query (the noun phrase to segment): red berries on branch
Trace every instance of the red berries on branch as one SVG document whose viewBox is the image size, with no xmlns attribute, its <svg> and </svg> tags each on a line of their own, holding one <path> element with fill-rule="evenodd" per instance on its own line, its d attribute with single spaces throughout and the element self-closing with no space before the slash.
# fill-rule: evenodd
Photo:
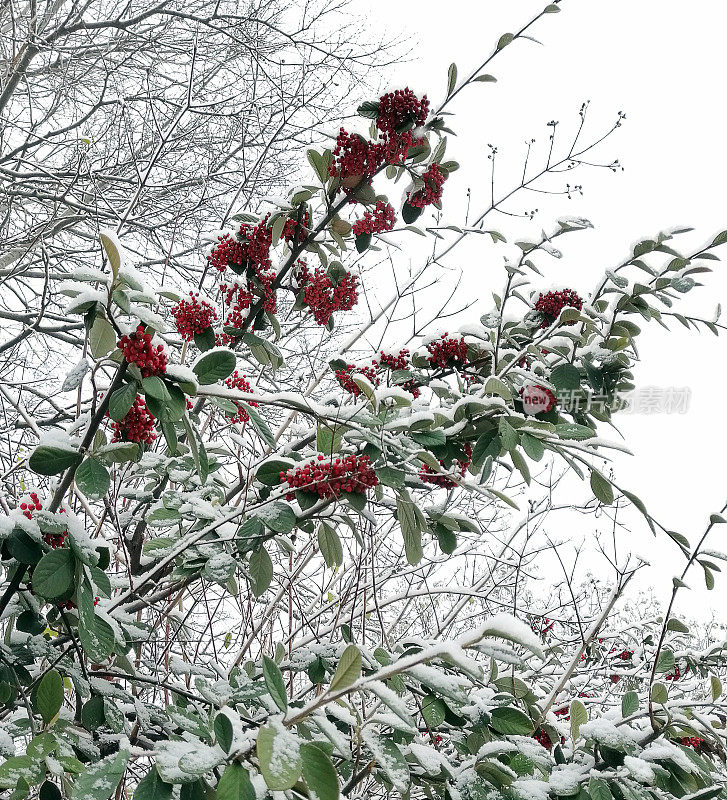
<svg viewBox="0 0 727 800">
<path fill-rule="evenodd" d="M 184 341 L 191 341 L 196 334 L 200 334 L 217 320 L 217 314 L 212 305 L 204 300 L 200 301 L 198 293 L 189 292 L 190 300 L 182 299 L 177 305 L 172 308 L 171 312 L 175 319 L 175 326 Z"/>
<path fill-rule="evenodd" d="M 432 163 L 422 176 L 425 186 L 413 194 L 408 193 L 406 202 L 410 205 L 420 209 L 430 205 L 441 202 L 443 191 L 443 187 L 446 177 L 437 163 Z"/>
<path fill-rule="evenodd" d="M 450 489 L 456 487 L 456 482 L 448 475 L 439 473 L 424 463 L 419 471 L 419 477 L 423 482 L 441 486 L 439 487 Z M 464 478 L 467 469 L 472 461 L 472 451 L 470 443 L 465 443 L 463 447 L 464 458 L 460 459 L 454 459 L 452 463 L 452 468 L 458 470 L 460 478 Z M 440 460 L 440 465 L 444 466 L 443 460 Z"/>
<path fill-rule="evenodd" d="M 296 226 L 298 228 L 297 243 L 303 241 L 306 237 L 311 224 L 311 214 L 307 209 L 302 215 L 301 223 L 298 225 L 297 218 L 289 219 L 285 222 L 282 233 L 282 238 L 287 242 L 292 242 L 295 237 Z"/>
<path fill-rule="evenodd" d="M 688 746 L 697 749 L 701 748 L 705 744 L 705 740 L 699 737 L 686 737 L 682 737 L 681 742 L 684 746 Z"/>
<path fill-rule="evenodd" d="M 42 510 L 43 507 L 39 500 L 37 493 L 34 492 L 30 494 L 31 502 L 23 502 L 20 504 L 20 508 L 26 518 L 31 519 L 32 517 L 32 512 L 38 510 Z"/>
<path fill-rule="evenodd" d="M 354 375 L 360 375 L 368 379 L 371 384 L 375 387 L 380 386 L 380 380 L 373 367 L 358 367 L 352 364 L 347 364 L 345 369 L 336 370 L 335 377 L 344 390 L 357 397 L 362 393 L 360 388 L 354 380 Z"/>
<path fill-rule="evenodd" d="M 382 201 L 377 201 L 374 211 L 366 211 L 361 219 L 357 220 L 353 226 L 353 234 L 357 236 L 363 234 L 375 234 L 390 231 L 394 228 L 396 220 L 394 209 L 391 205 Z"/>
<path fill-rule="evenodd" d="M 248 281 L 246 289 L 238 285 L 222 284 L 220 288 L 226 296 L 226 305 L 234 305 L 230 314 L 225 320 L 225 324 L 234 327 L 242 327 L 244 320 L 243 311 L 251 306 L 255 295 L 264 298 L 264 309 L 274 314 L 277 309 L 277 297 L 273 285 L 276 275 L 270 259 L 270 251 L 272 244 L 272 231 L 267 224 L 269 214 L 257 224 L 242 223 L 234 241 L 228 233 L 220 237 L 217 246 L 216 244 L 207 260 L 222 273 L 228 267 L 237 274 L 247 273 Z"/>
<path fill-rule="evenodd" d="M 411 89 L 407 88 L 384 94 L 379 100 L 376 124 L 379 131 L 391 137 L 400 135 L 415 127 L 423 125 L 426 121 L 429 111 L 430 104 L 425 94 L 420 101 Z"/>
<path fill-rule="evenodd" d="M 125 359 L 130 363 L 136 364 L 139 368 L 143 377 L 147 377 L 166 373 L 167 363 L 167 357 L 163 350 L 162 345 L 152 346 L 152 335 L 144 332 L 144 326 L 140 324 L 134 333 L 122 336 L 118 343 L 118 347 L 122 350 Z"/>
<path fill-rule="evenodd" d="M 136 399 L 124 418 L 120 422 L 112 421 L 110 426 L 114 433 L 113 442 L 123 441 L 150 444 L 157 438 L 153 430 L 155 417 L 149 411 L 143 399 L 137 395 Z"/>
<path fill-rule="evenodd" d="M 535 304 L 534 308 L 543 314 L 543 319 L 540 325 L 541 328 L 546 328 L 553 324 L 560 314 L 563 308 L 571 307 L 581 311 L 583 304 L 583 300 L 574 290 L 568 289 L 557 291 L 551 291 L 544 294 L 540 294 Z M 575 321 L 565 323 L 571 325 L 575 324 Z"/>
<path fill-rule="evenodd" d="M 467 363 L 467 348 L 464 338 L 456 339 L 449 337 L 447 333 L 443 333 L 440 339 L 427 345 L 427 349 L 430 355 L 428 360 L 432 366 L 444 368 L 453 367 L 460 367 Z"/>
<path fill-rule="evenodd" d="M 364 493 L 379 483 L 368 456 L 350 455 L 331 459 L 323 455 L 319 455 L 316 460 L 303 466 L 280 473 L 280 477 L 293 489 L 300 489 L 318 494 L 319 497 L 324 499 L 340 497 L 343 493 Z M 293 499 L 295 495 L 293 491 L 287 495 L 287 499 Z"/>
<path fill-rule="evenodd" d="M 272 231 L 267 224 L 269 214 L 255 225 L 246 222 L 242 222 L 234 240 L 228 232 L 218 237 L 218 244 L 214 246 L 208 258 L 209 262 L 222 273 L 228 267 L 239 274 L 251 267 L 254 271 L 271 269 L 270 252 L 272 241 Z"/>
<path fill-rule="evenodd" d="M 380 352 L 379 364 L 391 370 L 405 370 L 409 368 L 410 364 L 410 353 L 408 349 L 404 348 L 400 350 L 398 355 L 394 355 L 390 353 Z"/>
<path fill-rule="evenodd" d="M 236 369 L 224 382 L 228 388 L 236 389 L 247 393 L 251 392 L 251 387 L 248 381 L 244 375 L 239 375 Z M 233 401 L 237 407 L 238 411 L 237 415 L 233 417 L 232 422 L 245 422 L 249 421 L 249 415 L 246 409 L 239 402 Z M 257 403 L 250 401 L 250 406 L 257 406 Z"/>
<path fill-rule="evenodd" d="M 328 173 L 333 177 L 339 177 L 343 179 L 345 188 L 354 188 L 364 179 L 369 180 L 387 161 L 387 148 L 385 143 L 376 143 L 368 141 L 358 134 L 350 134 L 341 127 L 332 152 L 333 160 Z"/>
<path fill-rule="evenodd" d="M 336 285 L 324 270 L 318 267 L 312 275 L 304 263 L 297 277 L 298 284 L 303 292 L 304 301 L 313 314 L 315 321 L 318 325 L 326 325 L 335 311 L 348 311 L 354 307 L 358 298 L 358 278 L 351 273 L 346 273 Z"/>
</svg>

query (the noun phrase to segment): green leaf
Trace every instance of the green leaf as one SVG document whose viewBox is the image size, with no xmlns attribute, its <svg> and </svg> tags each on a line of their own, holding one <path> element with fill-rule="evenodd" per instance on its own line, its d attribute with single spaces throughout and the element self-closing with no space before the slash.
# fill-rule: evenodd
<svg viewBox="0 0 727 800">
<path fill-rule="evenodd" d="M 431 694 L 430 694 L 421 699 L 421 705 L 422 715 L 425 721 L 430 728 L 437 728 L 444 722 L 446 715 L 446 706 L 443 700 Z"/>
<path fill-rule="evenodd" d="M 675 665 L 674 653 L 669 649 L 665 648 L 660 651 L 657 661 L 656 668 L 656 673 L 665 673 L 673 670 Z"/>
<path fill-rule="evenodd" d="M 370 246 L 372 239 L 372 234 L 368 233 L 362 233 L 355 236 L 355 246 L 358 253 L 363 253 Z"/>
<path fill-rule="evenodd" d="M 366 738 L 366 743 L 371 749 L 375 759 L 380 767 L 397 790 L 403 795 L 410 787 L 410 775 L 408 763 L 396 743 L 391 739 L 369 734 Z"/>
<path fill-rule="evenodd" d="M 667 630 L 672 631 L 683 633 L 689 633 L 689 628 L 682 622 L 676 618 L 673 617 L 668 620 L 667 626 Z"/>
<path fill-rule="evenodd" d="M 343 552 L 341 540 L 334 528 L 324 521 L 321 521 L 318 528 L 317 535 L 318 545 L 325 562 L 328 567 L 332 569 L 343 564 Z"/>
<path fill-rule="evenodd" d="M 379 102 L 373 101 L 364 101 L 357 109 L 357 113 L 361 116 L 370 119 L 376 119 L 379 112 Z"/>
<path fill-rule="evenodd" d="M 499 51 L 508 45 L 513 41 L 515 37 L 512 33 L 504 33 L 498 41 L 496 49 Z"/>
<path fill-rule="evenodd" d="M 193 366 L 193 370 L 198 380 L 201 385 L 207 385 L 212 384 L 229 376 L 234 371 L 236 364 L 236 358 L 234 353 L 226 349 L 215 349 L 207 352 L 199 358 Z"/>
<path fill-rule="evenodd" d="M 478 76 L 473 79 L 476 82 L 496 82 L 497 80 L 493 75 L 489 74 L 483 74 Z"/>
<path fill-rule="evenodd" d="M 272 448 L 276 448 L 277 444 L 274 437 L 267 424 L 257 410 L 245 402 L 237 400 L 237 402 L 246 410 L 250 418 L 251 423 L 268 447 Z"/>
<path fill-rule="evenodd" d="M 596 498 L 602 503 L 606 505 L 612 504 L 614 500 L 614 496 L 612 487 L 610 483 L 601 473 L 592 468 L 590 479 L 591 488 Z"/>
<path fill-rule="evenodd" d="M 233 740 L 233 727 L 230 718 L 224 713 L 218 713 L 215 718 L 214 723 L 214 731 L 217 744 L 222 748 L 225 753 L 229 753 Z"/>
<path fill-rule="evenodd" d="M 251 553 L 248 564 L 248 569 L 250 574 L 252 591 L 255 596 L 259 597 L 266 592 L 271 583 L 273 575 L 273 565 L 269 555 L 263 546 L 258 550 Z"/>
<path fill-rule="evenodd" d="M 415 505 L 406 490 L 397 494 L 397 516 L 402 532 L 408 564 L 415 565 L 419 563 L 423 555 L 421 534 L 424 526 L 421 517 L 421 513 Z"/>
<path fill-rule="evenodd" d="M 654 683 L 651 690 L 651 700 L 656 703 L 663 704 L 667 703 L 668 697 L 667 690 L 663 683 Z"/>
<path fill-rule="evenodd" d="M 589 779 L 588 788 L 588 792 L 592 800 L 612 800 L 612 794 L 606 781 L 594 776 Z"/>
<path fill-rule="evenodd" d="M 456 64 L 452 63 L 449 68 L 448 73 L 447 96 L 451 95 L 456 85 L 458 72 Z"/>
<path fill-rule="evenodd" d="M 218 783 L 216 791 L 216 796 L 217 800 L 255 800 L 256 794 L 253 786 L 250 780 L 248 771 L 240 763 L 232 763 L 227 765 Z"/>
<path fill-rule="evenodd" d="M 336 692 L 347 688 L 355 682 L 359 677 L 361 672 L 362 660 L 361 653 L 356 645 L 350 644 L 344 651 L 339 662 L 329 687 L 329 692 Z"/>
<path fill-rule="evenodd" d="M 580 386 L 580 373 L 577 367 L 569 363 L 563 363 L 554 368 L 550 376 L 550 381 L 557 390 L 577 390 Z"/>
<path fill-rule="evenodd" d="M 537 438 L 526 432 L 521 434 L 521 440 L 520 442 L 525 453 L 534 461 L 540 461 L 544 453 L 544 447 L 541 441 Z"/>
<path fill-rule="evenodd" d="M 34 784 L 41 780 L 45 770 L 45 764 L 40 770 L 38 763 L 28 755 L 9 757 L 0 767 L 0 788 L 13 789 L 22 781 L 28 783 Z"/>
<path fill-rule="evenodd" d="M 165 783 L 161 778 L 154 767 L 139 783 L 134 791 L 133 796 L 134 800 L 171 800 L 173 789 L 172 784 Z"/>
<path fill-rule="evenodd" d="M 300 750 L 302 759 L 302 775 L 309 789 L 309 796 L 322 800 L 339 800 L 339 787 L 336 769 L 328 756 L 321 747 L 313 743 L 303 743 Z"/>
<path fill-rule="evenodd" d="M 295 513 L 292 508 L 288 503 L 281 501 L 276 501 L 269 506 L 264 522 L 266 526 L 277 533 L 286 534 L 292 531 L 296 524 L 296 518 Z"/>
<path fill-rule="evenodd" d="M 268 788 L 274 791 L 282 791 L 290 789 L 295 785 L 301 773 L 302 765 L 302 759 L 298 749 L 287 745 L 276 747 L 275 739 L 280 736 L 293 737 L 292 733 L 286 731 L 278 730 L 269 723 L 260 728 L 257 739 L 257 753 L 261 772 Z"/>
<path fill-rule="evenodd" d="M 555 425 L 555 430 L 558 436 L 564 439 L 583 440 L 591 438 L 595 436 L 595 431 L 586 426 L 573 423 L 563 423 Z"/>
<path fill-rule="evenodd" d="M 553 3 L 551 4 L 550 4 L 545 8 L 543 13 L 559 13 L 561 9 L 558 5 L 557 5 Z M 593 798 L 593 800 L 598 800 L 595 798 Z"/>
<path fill-rule="evenodd" d="M 509 401 L 512 399 L 512 393 L 509 387 L 503 381 L 496 377 L 492 376 L 487 381 L 484 388 L 484 394 L 495 394 L 503 398 L 504 400 Z"/>
<path fill-rule="evenodd" d="M 570 709 L 570 722 L 571 736 L 575 741 L 579 736 L 579 730 L 581 725 L 587 723 L 588 719 L 587 710 L 581 701 L 575 699 L 571 702 Z"/>
<path fill-rule="evenodd" d="M 52 669 L 44 675 L 38 686 L 36 696 L 36 704 L 43 721 L 46 725 L 50 723 L 59 712 L 64 700 L 64 695 L 63 678 L 57 670 Z"/>
<path fill-rule="evenodd" d="M 637 692 L 633 691 L 628 691 L 623 695 L 621 706 L 622 716 L 625 718 L 638 711 L 639 705 L 639 697 Z"/>
<path fill-rule="evenodd" d="M 62 548 L 47 553 L 43 556 L 34 569 L 32 581 L 33 585 L 33 592 L 48 600 L 58 599 L 72 591 L 74 584 L 76 561 L 70 549 Z"/>
<path fill-rule="evenodd" d="M 111 237 L 104 233 L 100 233 L 100 240 L 109 261 L 114 279 L 118 277 L 118 275 L 121 263 L 121 257 L 118 249 Z"/>
<path fill-rule="evenodd" d="M 72 794 L 73 800 L 107 800 L 116 789 L 122 778 L 129 758 L 128 751 L 120 750 L 119 752 L 90 764 L 84 773 L 78 776 L 75 782 Z"/>
<path fill-rule="evenodd" d="M 134 382 L 125 384 L 125 385 L 113 392 L 109 400 L 109 415 L 114 421 L 119 422 L 125 417 L 136 400 L 137 394 L 137 384 Z"/>
<path fill-rule="evenodd" d="M 46 780 L 40 787 L 38 795 L 38 800 L 64 800 L 60 790 L 57 785 L 50 780 Z M 27 797 L 27 792 L 17 796 Z M 14 800 L 13 795 L 10 800 Z"/>
<path fill-rule="evenodd" d="M 491 715 L 490 726 L 499 733 L 507 735 L 530 735 L 533 731 L 534 727 L 532 722 L 528 716 L 518 709 L 511 706 L 501 706 L 493 709 Z"/>
<path fill-rule="evenodd" d="M 275 486 L 281 484 L 280 472 L 287 472 L 291 467 L 291 462 L 275 459 L 271 459 L 262 463 L 258 468 L 256 474 L 256 479 L 267 486 Z"/>
<path fill-rule="evenodd" d="M 423 209 L 417 206 L 413 206 L 407 202 L 405 202 L 402 207 L 402 219 L 407 224 L 411 224 L 416 221 L 423 211 Z"/>
<path fill-rule="evenodd" d="M 280 710 L 284 712 L 287 710 L 287 698 L 285 686 L 281 671 L 273 659 L 263 655 L 263 674 L 266 687 L 269 693 Z"/>
<path fill-rule="evenodd" d="M 33 452 L 30 457 L 28 462 L 30 469 L 39 474 L 49 476 L 59 474 L 68 468 L 77 466 L 82 459 L 81 454 L 75 451 L 48 445 L 39 445 Z"/>
<path fill-rule="evenodd" d="M 84 461 L 76 470 L 74 478 L 77 487 L 89 500 L 98 500 L 105 496 L 109 489 L 110 483 L 110 477 L 107 470 L 98 458 L 91 456 Z"/>
<path fill-rule="evenodd" d="M 717 700 L 722 694 L 723 690 L 722 684 L 720 680 L 717 676 L 710 676 L 711 687 L 711 691 L 713 700 Z"/>
<path fill-rule="evenodd" d="M 195 333 L 193 338 L 195 346 L 202 352 L 205 352 L 212 349 L 216 343 L 215 331 L 211 325 L 199 333 Z"/>
<path fill-rule="evenodd" d="M 98 359 L 108 354 L 116 345 L 116 334 L 112 326 L 106 318 L 97 315 L 89 333 L 89 346 L 94 357 Z"/>
<path fill-rule="evenodd" d="M 142 379 L 142 388 L 147 395 L 163 403 L 169 403 L 171 399 L 169 391 L 166 385 L 162 379 L 155 375 L 153 375 Z"/>
<path fill-rule="evenodd" d="M 77 594 L 79 618 L 78 630 L 82 648 L 93 662 L 102 662 L 110 656 L 115 647 L 115 636 L 112 628 L 104 619 L 95 613 L 93 590 L 85 577 L 79 586 Z"/>
</svg>

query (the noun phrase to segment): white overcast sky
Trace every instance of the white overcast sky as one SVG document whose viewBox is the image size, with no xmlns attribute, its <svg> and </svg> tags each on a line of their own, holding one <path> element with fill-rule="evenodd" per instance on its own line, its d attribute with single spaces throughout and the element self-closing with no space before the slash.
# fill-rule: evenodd
<svg viewBox="0 0 727 800">
<path fill-rule="evenodd" d="M 524 41 L 514 42 L 488 68 L 499 82 L 473 85 L 454 103 L 456 138 L 449 151 L 464 167 L 446 186 L 450 201 L 472 188 L 474 209 L 487 199 L 485 162 L 488 142 L 498 146 L 504 169 L 520 167 L 526 138 L 546 142 L 548 120 L 559 120 L 559 133 L 574 129 L 582 101 L 590 100 L 589 115 L 593 132 L 607 125 L 622 110 L 628 115 L 624 125 L 599 153 L 606 161 L 617 156 L 626 169 L 616 175 L 606 170 L 583 172 L 572 178 L 584 186 L 584 196 L 573 199 L 533 197 L 516 200 L 512 210 L 541 209 L 534 224 L 493 217 L 487 227 L 499 227 L 511 240 L 551 229 L 557 216 L 574 215 L 590 218 L 596 229 L 560 239 L 565 259 L 551 262 L 544 282 L 569 285 L 587 294 L 603 271 L 625 259 L 634 243 L 671 227 L 692 226 L 698 230 L 684 239 L 684 246 L 700 244 L 727 227 L 725 146 L 727 142 L 725 99 L 727 5 L 713 0 L 563 0 L 561 13 L 546 16 L 531 32 L 544 46 Z M 727 442 L 723 408 L 727 400 L 725 337 L 687 332 L 676 323 L 670 335 L 653 322 L 642 341 L 636 384 L 691 388 L 691 406 L 686 415 L 641 415 L 621 419 L 621 428 L 635 456 L 617 459 L 617 477 L 623 485 L 637 493 L 666 526 L 697 539 L 710 515 L 727 500 L 724 458 Z M 387 0 L 353 0 L 352 11 L 367 18 L 374 29 L 409 36 L 411 58 L 386 77 L 387 85 L 426 91 L 434 104 L 443 97 L 449 63 L 456 62 L 462 76 L 483 62 L 502 32 L 515 31 L 545 4 L 522 0 L 418 0 L 404 3 Z M 451 255 L 480 301 L 470 312 L 475 318 L 491 308 L 490 292 L 502 285 L 502 253 L 478 238 L 479 251 L 467 250 L 468 264 L 460 263 L 463 253 Z M 637 551 L 649 555 L 655 567 L 638 588 L 652 584 L 665 599 L 681 561 L 664 541 L 654 540 L 642 524 L 633 538 Z M 727 307 L 727 268 L 714 261 L 715 274 L 704 276 L 705 287 L 688 294 L 683 307 L 710 319 L 718 301 Z M 714 593 L 697 588 L 680 602 L 687 613 L 720 608 L 727 596 L 727 584 L 718 580 Z M 710 542 L 712 548 L 726 551 L 727 526 L 720 526 Z M 702 576 L 695 571 L 690 584 L 703 587 Z"/>
</svg>

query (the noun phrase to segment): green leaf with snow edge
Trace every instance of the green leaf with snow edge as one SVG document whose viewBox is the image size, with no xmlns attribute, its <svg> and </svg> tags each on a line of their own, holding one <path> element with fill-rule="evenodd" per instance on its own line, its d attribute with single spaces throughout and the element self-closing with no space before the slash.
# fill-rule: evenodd
<svg viewBox="0 0 727 800">
<path fill-rule="evenodd" d="M 300 749 L 302 760 L 302 775 L 309 789 L 311 798 L 315 797 L 319 800 L 339 800 L 339 788 L 337 772 L 329 757 L 320 747 L 313 743 L 303 743 Z"/>
<path fill-rule="evenodd" d="M 268 788 L 274 791 L 284 791 L 292 788 L 297 782 L 302 770 L 302 760 L 298 741 L 294 734 L 284 729 L 281 723 L 274 724 L 267 724 L 260 728 L 257 739 L 257 753 L 261 772 Z"/>
</svg>

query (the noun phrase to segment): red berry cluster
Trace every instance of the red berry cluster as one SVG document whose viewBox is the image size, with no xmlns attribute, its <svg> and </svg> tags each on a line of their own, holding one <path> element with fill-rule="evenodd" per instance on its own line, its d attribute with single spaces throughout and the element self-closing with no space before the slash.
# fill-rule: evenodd
<svg viewBox="0 0 727 800">
<path fill-rule="evenodd" d="M 691 747 L 695 749 L 699 749 L 705 744 L 705 740 L 699 737 L 690 737 L 684 736 L 681 740 L 682 745 Z"/>
<path fill-rule="evenodd" d="M 177 305 L 172 308 L 171 312 L 175 319 L 175 325 L 183 340 L 191 341 L 195 335 L 204 332 L 217 318 L 217 314 L 212 305 L 205 301 L 198 300 L 198 293 L 190 293 L 190 300 L 182 299 Z"/>
<path fill-rule="evenodd" d="M 461 366 L 467 363 L 467 348 L 464 338 L 456 339 L 449 337 L 448 333 L 444 333 L 440 339 L 427 345 L 427 349 L 430 355 L 428 360 L 432 366 L 444 368 L 456 366 Z"/>
<path fill-rule="evenodd" d="M 358 277 L 348 272 L 336 286 L 325 271 L 318 267 L 312 275 L 304 263 L 297 277 L 298 285 L 304 293 L 304 301 L 313 314 L 315 321 L 318 325 L 326 325 L 334 311 L 347 311 L 352 309 L 358 300 Z"/>
<path fill-rule="evenodd" d="M 347 364 L 345 369 L 336 370 L 335 377 L 344 390 L 357 397 L 361 394 L 361 390 L 352 377 L 356 374 L 361 375 L 368 379 L 374 387 L 380 386 L 380 381 L 373 367 L 357 367 L 352 364 Z"/>
<path fill-rule="evenodd" d="M 423 464 L 418 473 L 420 478 L 423 482 L 432 484 L 449 489 L 453 488 L 457 485 L 454 480 L 446 475 L 436 472 L 426 464 Z M 467 469 L 471 463 L 472 459 L 472 450 L 469 443 L 465 443 L 463 447 L 464 453 L 464 457 L 462 460 L 454 459 L 452 467 L 458 469 L 460 477 L 464 477 Z M 440 465 L 444 466 L 444 462 L 440 459 Z"/>
<path fill-rule="evenodd" d="M 630 659 L 633 655 L 633 650 L 624 649 L 616 655 L 616 658 L 625 661 Z M 615 648 L 611 651 L 615 650 Z"/>
<path fill-rule="evenodd" d="M 32 512 L 38 510 L 42 510 L 43 507 L 39 500 L 37 493 L 30 493 L 31 503 L 23 502 L 20 504 L 20 508 L 23 513 L 28 519 L 32 519 Z"/>
<path fill-rule="evenodd" d="M 430 104 L 425 94 L 420 101 L 408 87 L 404 89 L 384 94 L 379 101 L 379 108 L 376 123 L 377 128 L 383 133 L 393 137 L 403 133 L 402 128 L 421 126 L 425 123 L 429 110 Z"/>
<path fill-rule="evenodd" d="M 420 388 L 420 384 L 416 380 L 412 379 L 401 384 L 401 388 L 413 395 L 414 400 L 419 397 L 421 393 Z"/>
<path fill-rule="evenodd" d="M 225 271 L 228 266 L 243 268 L 251 267 L 255 270 L 260 269 L 270 269 L 271 265 L 269 253 L 272 242 L 272 232 L 267 223 L 269 215 L 255 225 L 242 222 L 234 240 L 228 232 L 218 237 L 218 242 L 213 248 L 208 258 L 209 263 L 221 272 Z"/>
<path fill-rule="evenodd" d="M 552 391 L 545 387 L 537 385 L 521 388 L 519 393 L 523 400 L 523 404 L 531 414 L 540 413 L 547 413 L 555 407 L 556 403 L 556 398 Z"/>
<path fill-rule="evenodd" d="M 308 234 L 308 230 L 311 225 L 311 213 L 307 210 L 303 213 L 300 225 L 297 222 L 297 218 L 289 219 L 285 222 L 282 233 L 282 238 L 287 242 L 292 242 L 295 236 L 296 225 L 298 228 L 298 234 L 297 239 L 299 243 L 304 240 Z"/>
<path fill-rule="evenodd" d="M 410 353 L 408 349 L 404 348 L 400 350 L 399 355 L 395 355 L 381 351 L 379 358 L 379 363 L 391 370 L 405 370 L 409 368 L 410 364 Z"/>
<path fill-rule="evenodd" d="M 419 208 L 423 208 L 429 205 L 438 203 L 442 200 L 443 187 L 446 177 L 437 163 L 432 163 L 422 176 L 425 186 L 413 194 L 408 193 L 406 202 L 410 205 Z"/>
<path fill-rule="evenodd" d="M 378 484 L 378 479 L 368 457 L 352 454 L 332 459 L 320 454 L 317 459 L 302 467 L 297 467 L 279 475 L 290 487 L 316 493 L 321 498 L 337 498 L 343 493 L 363 493 Z M 285 496 L 289 499 L 294 499 L 294 491 Z"/>
<path fill-rule="evenodd" d="M 386 161 L 386 146 L 382 143 L 376 143 L 368 141 L 358 134 L 350 134 L 341 127 L 333 151 L 333 160 L 328 172 L 332 177 L 339 176 L 343 179 L 349 178 L 358 179 L 371 178 Z M 355 188 L 357 181 L 349 188 Z"/>
<path fill-rule="evenodd" d="M 545 635 L 553 630 L 555 622 L 551 621 L 546 617 L 541 618 L 532 618 L 530 625 L 533 632 L 542 636 L 545 637 Z"/>
<path fill-rule="evenodd" d="M 227 294 L 226 305 L 232 305 L 233 295 L 238 295 L 231 315 L 225 320 L 225 324 L 241 328 L 241 312 L 251 306 L 254 294 L 264 297 L 264 308 L 273 314 L 277 309 L 277 298 L 273 285 L 276 276 L 270 258 L 270 251 L 272 244 L 272 229 L 267 225 L 269 214 L 257 224 L 242 223 L 234 240 L 227 234 L 221 236 L 208 258 L 209 262 L 222 273 L 229 265 L 238 273 L 248 271 L 248 283 L 247 290 L 233 287 L 231 295 L 227 285 L 221 285 L 221 291 Z"/>
<path fill-rule="evenodd" d="M 157 437 L 153 430 L 155 417 L 149 411 L 143 399 L 137 395 L 136 399 L 124 418 L 119 422 L 112 421 L 110 426 L 114 433 L 113 442 L 125 441 L 130 442 L 143 442 L 150 445 Z"/>
<path fill-rule="evenodd" d="M 356 221 L 353 226 L 353 234 L 356 236 L 363 234 L 375 234 L 393 230 L 396 220 L 395 213 L 393 207 L 389 204 L 382 201 L 377 201 L 375 208 L 372 213 L 370 210 L 365 212 L 362 218 Z"/>
<path fill-rule="evenodd" d="M 118 343 L 119 348 L 121 349 L 126 360 L 137 365 L 141 371 L 143 377 L 147 377 L 166 373 L 167 357 L 163 350 L 162 345 L 152 346 L 152 335 L 144 332 L 144 326 L 139 324 L 135 332 L 129 335 L 122 336 Z"/>
<path fill-rule="evenodd" d="M 682 673 L 678 664 L 676 664 L 673 672 L 666 673 L 665 678 L 667 680 L 674 681 L 678 681 L 681 677 L 686 677 L 690 671 L 690 667 L 691 666 L 687 665 L 683 673 Z"/>
<path fill-rule="evenodd" d="M 534 308 L 543 314 L 543 319 L 540 326 L 542 328 L 548 328 L 558 317 L 564 307 L 571 307 L 581 311 L 584 300 L 572 289 L 565 289 L 560 291 L 551 291 L 544 294 L 540 294 L 538 299 L 535 304 Z M 575 321 L 566 324 L 571 325 L 575 324 Z"/>
<path fill-rule="evenodd" d="M 537 740 L 540 744 L 548 750 L 552 750 L 553 744 L 552 740 L 546 731 L 542 729 L 537 729 L 533 734 L 533 738 Z M 563 744 L 565 743 L 565 738 L 560 736 L 560 743 Z"/>
<path fill-rule="evenodd" d="M 236 389 L 247 393 L 251 392 L 251 387 L 248 381 L 244 375 L 239 375 L 236 369 L 224 382 L 228 388 Z M 233 401 L 238 408 L 238 412 L 231 422 L 241 422 L 246 423 L 249 419 L 249 415 L 246 409 L 239 403 Z M 258 406 L 256 402 L 249 401 L 251 406 Z"/>
</svg>

